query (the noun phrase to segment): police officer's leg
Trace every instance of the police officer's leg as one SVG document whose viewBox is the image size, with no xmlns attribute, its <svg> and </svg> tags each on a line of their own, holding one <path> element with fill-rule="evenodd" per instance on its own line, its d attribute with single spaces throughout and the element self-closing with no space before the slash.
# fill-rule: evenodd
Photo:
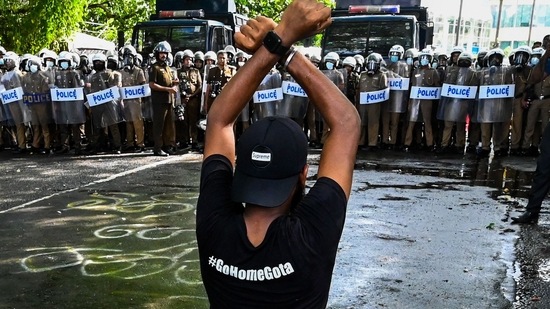
<svg viewBox="0 0 550 309">
<path fill-rule="evenodd" d="M 152 106 L 153 112 L 153 131 L 154 147 L 154 151 L 160 151 L 163 146 L 163 137 L 165 122 L 166 115 L 168 110 L 167 107 L 171 104 L 164 102 L 153 102 Z"/>
<path fill-rule="evenodd" d="M 454 122 L 450 121 L 444 121 L 444 127 L 442 135 L 441 146 L 443 148 L 448 147 L 449 145 L 450 140 L 452 131 L 454 124 Z"/>
<path fill-rule="evenodd" d="M 460 154 L 463 154 L 464 150 L 466 137 L 466 133 L 465 129 L 466 123 L 464 122 L 457 122 L 456 125 L 456 137 L 457 137 L 455 145 Z"/>
<path fill-rule="evenodd" d="M 175 147 L 175 142 L 176 138 L 175 131 L 175 120 L 174 109 L 172 105 L 173 104 L 168 104 L 167 109 L 165 115 L 165 121 L 163 131 L 163 144 L 166 149 L 170 149 L 170 150 Z"/>
<path fill-rule="evenodd" d="M 533 182 L 530 193 L 529 200 L 526 210 L 533 213 L 537 213 L 540 212 L 542 202 L 547 195 L 550 189 L 550 126 L 547 125 L 544 131 L 542 141 L 540 147 L 541 153 L 537 161 L 537 167 L 533 178 Z"/>
<path fill-rule="evenodd" d="M 511 126 L 511 145 L 510 147 L 512 151 L 517 151 L 521 145 L 522 135 L 524 112 L 525 111 L 522 106 L 522 98 L 516 98 L 513 102 L 513 110 Z"/>
<path fill-rule="evenodd" d="M 198 142 L 198 129 L 197 124 L 200 118 L 200 98 L 194 97 L 189 100 L 186 111 L 188 120 L 189 130 L 189 137 L 190 135 L 192 145 L 196 146 Z M 246 108 L 248 112 L 248 105 Z M 243 125 L 243 132 L 245 129 Z"/>
<path fill-rule="evenodd" d="M 523 149 L 526 150 L 530 148 L 532 144 L 533 135 L 535 130 L 536 123 L 538 122 L 541 111 L 541 100 L 534 100 L 531 105 L 527 112 L 527 118 L 524 136 L 522 146 Z"/>
<path fill-rule="evenodd" d="M 426 141 L 426 146 L 431 147 L 433 147 L 434 143 L 434 140 L 432 128 L 432 104 L 433 104 L 431 100 L 426 100 L 421 103 L 420 107 L 422 114 L 422 115 L 424 122 L 425 137 Z"/>
<path fill-rule="evenodd" d="M 381 102 L 376 104 L 371 104 L 367 105 L 368 113 L 367 111 L 368 121 L 368 146 L 373 147 L 377 146 L 379 133 L 380 122 L 380 118 Z"/>
</svg>

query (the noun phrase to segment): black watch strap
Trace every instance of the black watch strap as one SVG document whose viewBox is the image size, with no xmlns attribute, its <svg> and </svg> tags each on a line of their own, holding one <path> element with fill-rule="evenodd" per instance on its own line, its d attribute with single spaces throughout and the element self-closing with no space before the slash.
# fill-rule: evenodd
<svg viewBox="0 0 550 309">
<path fill-rule="evenodd" d="M 285 54 L 289 51 L 290 47 L 286 47 L 282 45 L 282 42 L 279 36 L 273 31 L 269 31 L 264 38 L 263 43 L 267 50 L 274 54 L 275 54 L 281 57 L 285 56 Z"/>
</svg>

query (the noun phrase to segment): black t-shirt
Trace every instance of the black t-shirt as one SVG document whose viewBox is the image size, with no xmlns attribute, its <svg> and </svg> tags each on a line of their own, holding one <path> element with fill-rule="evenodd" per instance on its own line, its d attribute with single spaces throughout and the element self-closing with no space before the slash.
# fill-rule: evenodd
<svg viewBox="0 0 550 309">
<path fill-rule="evenodd" d="M 330 178 L 320 178 L 291 213 L 274 220 L 268 229 L 264 241 L 256 248 L 248 240 L 246 226 L 243 216 L 244 205 L 231 201 L 231 191 L 233 172 L 229 159 L 220 155 L 212 155 L 204 161 L 201 173 L 201 181 L 200 194 L 197 207 L 197 236 L 202 278 L 212 308 L 325 308 L 327 301 L 338 244 L 343 229 L 347 202 L 345 194 L 340 186 Z"/>
</svg>

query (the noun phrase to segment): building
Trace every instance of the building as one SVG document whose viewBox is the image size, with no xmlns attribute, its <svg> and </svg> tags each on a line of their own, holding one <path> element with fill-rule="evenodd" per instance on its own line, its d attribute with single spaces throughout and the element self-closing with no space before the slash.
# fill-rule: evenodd
<svg viewBox="0 0 550 309">
<path fill-rule="evenodd" d="M 531 46 L 536 41 L 541 41 L 545 35 L 550 34 L 550 4 L 550 0 L 490 0 L 490 8 L 493 19 L 491 37 L 493 42 L 498 42 L 498 46 L 507 52 L 507 53 L 521 45 L 526 45 Z M 499 7 L 502 1 L 500 24 L 497 38 L 497 30 Z"/>
<path fill-rule="evenodd" d="M 489 0 L 449 0 L 445 1 L 437 0 L 423 0 L 422 5 L 428 7 L 434 24 L 433 48 L 448 53 L 457 45 L 461 47 L 475 55 L 482 49 L 489 49 L 491 43 L 492 19 Z M 462 14 L 460 14 L 460 7 L 462 1 Z M 460 16 L 460 27 L 458 27 L 459 23 L 459 14 Z"/>
</svg>

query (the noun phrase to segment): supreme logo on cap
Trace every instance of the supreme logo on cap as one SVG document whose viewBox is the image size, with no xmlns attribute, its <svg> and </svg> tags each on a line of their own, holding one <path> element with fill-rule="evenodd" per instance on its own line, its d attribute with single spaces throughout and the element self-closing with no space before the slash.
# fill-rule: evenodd
<svg viewBox="0 0 550 309">
<path fill-rule="evenodd" d="M 270 162 L 271 160 L 271 153 L 265 153 L 252 151 L 252 160 L 257 161 L 266 162 Z"/>
<path fill-rule="evenodd" d="M 251 157 L 251 162 L 255 167 L 260 168 L 266 168 L 272 161 L 272 151 L 268 147 L 262 146 L 257 146 L 252 150 Z"/>
</svg>

